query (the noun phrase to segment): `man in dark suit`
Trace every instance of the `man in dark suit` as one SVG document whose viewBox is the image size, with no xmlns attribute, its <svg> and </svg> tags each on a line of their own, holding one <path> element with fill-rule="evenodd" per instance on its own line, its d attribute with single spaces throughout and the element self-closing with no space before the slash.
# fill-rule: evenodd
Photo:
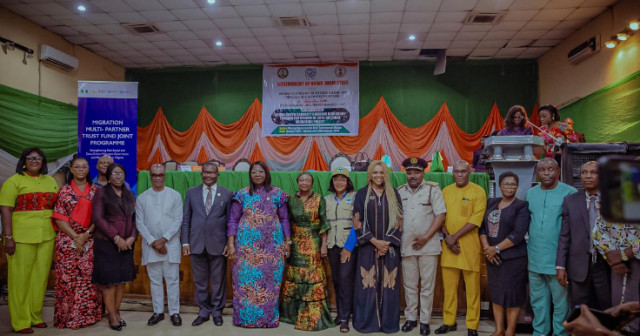
<svg viewBox="0 0 640 336">
<path fill-rule="evenodd" d="M 189 189 L 186 195 L 181 233 L 183 255 L 190 255 L 195 287 L 195 298 L 199 308 L 198 316 L 191 325 L 197 326 L 209 320 L 209 315 L 213 317 L 214 324 L 218 326 L 223 325 L 222 312 L 225 304 L 227 240 L 227 222 L 230 211 L 233 193 L 217 184 L 218 172 L 218 166 L 212 163 L 204 163 L 201 175 L 203 184 Z"/>
<path fill-rule="evenodd" d="M 572 305 L 586 304 L 591 307 L 604 310 L 611 307 L 610 269 L 607 263 L 596 250 L 592 238 L 592 232 L 597 221 L 602 220 L 599 215 L 599 203 L 600 195 L 598 181 L 598 165 L 594 160 L 584 164 L 581 168 L 581 181 L 585 190 L 565 197 L 562 209 L 562 225 L 558 243 L 556 262 L 557 278 L 561 285 L 569 288 Z"/>
</svg>

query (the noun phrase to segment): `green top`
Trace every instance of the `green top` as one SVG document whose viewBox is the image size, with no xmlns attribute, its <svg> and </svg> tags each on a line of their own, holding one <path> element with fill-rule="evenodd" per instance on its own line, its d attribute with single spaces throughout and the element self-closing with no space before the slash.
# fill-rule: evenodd
<svg viewBox="0 0 640 336">
<path fill-rule="evenodd" d="M 51 218 L 55 202 L 57 198 L 58 186 L 55 180 L 50 175 L 40 175 L 35 178 L 26 174 L 16 174 L 7 179 L 2 186 L 0 193 L 0 206 L 7 206 L 13 208 L 12 217 L 12 234 L 15 242 L 24 243 L 39 243 L 54 239 L 56 234 L 53 228 Z"/>
<path fill-rule="evenodd" d="M 289 219 L 291 223 L 293 247 L 292 256 L 289 261 L 289 265 L 300 267 L 308 267 L 314 264 L 312 259 L 319 256 L 321 240 L 320 235 L 330 229 L 330 225 L 326 219 L 326 207 L 325 200 L 318 194 L 312 192 L 310 196 L 303 202 L 299 198 L 298 193 L 288 198 L 287 204 L 289 209 L 290 215 Z"/>
</svg>

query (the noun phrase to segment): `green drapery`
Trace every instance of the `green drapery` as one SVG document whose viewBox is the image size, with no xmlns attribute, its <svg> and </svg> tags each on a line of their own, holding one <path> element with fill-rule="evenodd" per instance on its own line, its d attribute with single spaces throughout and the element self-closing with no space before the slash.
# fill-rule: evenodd
<svg viewBox="0 0 640 336">
<path fill-rule="evenodd" d="M 166 171 L 165 185 L 172 188 L 180 193 L 184 199 L 187 190 L 202 183 L 200 172 Z M 230 190 L 235 191 L 240 189 L 249 185 L 249 172 L 221 171 L 218 180 L 218 184 Z M 296 179 L 299 172 L 274 172 L 271 172 L 272 185 L 279 187 L 289 194 L 294 193 L 297 189 L 297 184 Z M 329 194 L 328 189 L 331 177 L 331 172 L 321 172 L 315 171 L 310 173 L 314 178 L 313 191 L 325 195 Z M 425 173 L 425 180 L 437 182 L 443 188 L 455 182 L 451 173 Z M 152 187 L 149 171 L 140 171 L 138 175 L 138 180 L 137 189 L 139 194 Z M 472 173 L 470 177 L 470 181 L 477 184 L 483 188 L 488 192 L 489 188 L 489 176 L 485 173 Z M 350 177 L 356 190 L 366 185 L 367 181 L 366 176 L 366 172 L 351 172 Z M 401 172 L 394 172 L 390 174 L 391 183 L 395 188 L 406 183 L 406 174 Z"/>
<path fill-rule="evenodd" d="M 475 133 L 486 120 L 495 101 L 504 116 L 511 105 L 523 105 L 529 111 L 537 101 L 538 73 L 536 60 L 498 60 L 464 61 L 449 60 L 445 75 L 433 76 L 434 62 L 360 62 L 360 118 L 369 113 L 378 102 L 380 97 L 384 97 L 390 108 L 400 121 L 408 127 L 418 127 L 432 119 L 445 101 L 457 123 L 467 133 Z M 247 110 L 256 97 L 262 102 L 262 65 L 246 65 L 205 68 L 127 69 L 127 80 L 139 81 L 139 111 L 138 126 L 147 126 L 161 107 L 171 126 L 180 132 L 192 126 L 203 105 L 220 123 L 229 124 L 238 120 Z"/>
<path fill-rule="evenodd" d="M 54 160 L 77 151 L 77 106 L 63 103 L 2 85 L 0 85 L 0 148 L 14 156 L 18 157 L 25 148 L 37 146 L 45 152 L 48 160 Z"/>
<path fill-rule="evenodd" d="M 561 109 L 562 118 L 571 117 L 574 121 L 576 130 L 585 134 L 587 142 L 615 142 L 619 141 L 640 142 L 640 71 L 639 71 L 599 90 Z"/>
</svg>

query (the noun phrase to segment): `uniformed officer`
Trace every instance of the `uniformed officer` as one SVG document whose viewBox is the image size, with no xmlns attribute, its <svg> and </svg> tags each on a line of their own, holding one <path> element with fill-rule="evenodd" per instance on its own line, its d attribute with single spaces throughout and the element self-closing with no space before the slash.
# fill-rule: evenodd
<svg viewBox="0 0 640 336">
<path fill-rule="evenodd" d="M 446 211 L 443 195 L 437 183 L 424 180 L 424 171 L 428 164 L 424 159 L 413 157 L 403 161 L 402 165 L 406 171 L 408 183 L 399 187 L 398 191 L 401 197 L 404 211 L 404 218 L 401 251 L 406 307 L 405 312 L 406 322 L 402 327 L 402 332 L 408 332 L 417 326 L 418 300 L 418 281 L 420 281 L 420 335 L 426 335 L 430 333 L 429 323 L 431 315 L 435 287 L 436 273 L 438 258 L 441 253 L 441 245 L 438 233 L 445 219 Z"/>
</svg>

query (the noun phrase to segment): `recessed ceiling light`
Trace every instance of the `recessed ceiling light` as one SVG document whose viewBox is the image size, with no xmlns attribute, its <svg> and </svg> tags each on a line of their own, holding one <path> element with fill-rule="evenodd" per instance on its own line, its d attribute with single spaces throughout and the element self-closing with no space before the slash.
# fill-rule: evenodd
<svg viewBox="0 0 640 336">
<path fill-rule="evenodd" d="M 605 46 L 608 48 L 614 48 L 617 44 L 617 43 L 614 39 L 610 39 L 612 40 L 609 40 L 605 42 Z"/>
<path fill-rule="evenodd" d="M 82 12 L 86 11 L 86 7 L 83 5 L 78 5 L 77 8 L 77 10 Z"/>
<path fill-rule="evenodd" d="M 623 32 L 622 33 L 618 33 L 617 35 L 617 39 L 621 41 L 626 41 L 629 37 L 629 35 Z"/>
<path fill-rule="evenodd" d="M 216 41 L 215 44 L 216 46 L 221 47 L 223 45 L 222 41 Z"/>
<path fill-rule="evenodd" d="M 216 0 L 207 0 L 207 3 L 211 4 L 215 4 L 216 2 Z"/>
<path fill-rule="evenodd" d="M 636 21 L 632 21 L 629 25 L 629 28 L 632 30 L 639 30 L 640 22 Z"/>
<path fill-rule="evenodd" d="M 413 35 L 409 35 L 408 39 L 412 41 L 416 39 L 416 36 L 412 34 Z"/>
</svg>

